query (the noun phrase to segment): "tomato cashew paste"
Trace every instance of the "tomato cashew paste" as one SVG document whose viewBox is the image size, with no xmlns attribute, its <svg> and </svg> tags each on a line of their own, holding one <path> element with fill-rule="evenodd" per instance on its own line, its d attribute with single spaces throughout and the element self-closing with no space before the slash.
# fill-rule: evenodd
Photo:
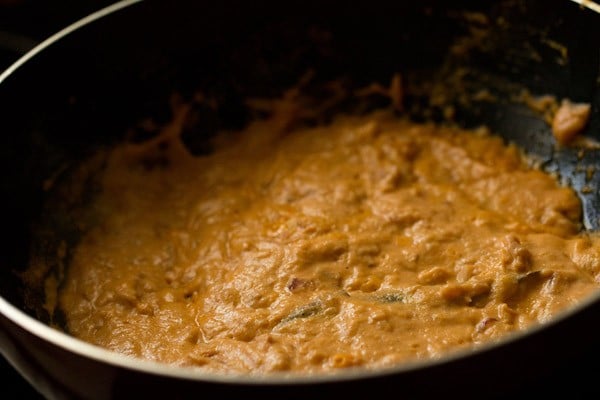
<svg viewBox="0 0 600 400">
<path fill-rule="evenodd" d="M 173 120 L 159 135 L 140 143 L 125 143 L 110 150 L 101 179 L 101 191 L 90 207 L 98 220 L 75 247 L 58 300 L 69 333 L 87 342 L 139 358 L 222 373 L 263 374 L 281 372 L 312 374 L 352 367 L 374 369 L 420 359 L 437 358 L 458 349 L 477 346 L 548 321 L 598 289 L 600 274 L 600 239 L 581 230 L 581 205 L 576 193 L 536 167 L 518 149 L 483 129 L 470 131 L 428 123 L 416 123 L 384 111 L 362 116 L 339 116 L 326 125 L 290 128 L 289 121 L 278 116 L 254 122 L 242 131 L 218 136 L 209 155 L 191 155 L 180 137 L 187 108 L 182 106 Z"/>
</svg>

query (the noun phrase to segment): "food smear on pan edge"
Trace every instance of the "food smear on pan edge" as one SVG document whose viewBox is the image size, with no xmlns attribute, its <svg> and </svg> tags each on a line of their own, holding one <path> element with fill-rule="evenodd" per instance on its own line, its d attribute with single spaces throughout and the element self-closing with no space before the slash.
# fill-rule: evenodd
<svg viewBox="0 0 600 400">
<path fill-rule="evenodd" d="M 316 374 L 354 367 L 376 369 L 421 359 L 439 358 L 456 350 L 482 345 L 548 321 L 596 291 L 600 284 L 600 237 L 581 228 L 581 204 L 575 192 L 536 167 L 520 150 L 483 128 L 475 130 L 412 121 L 386 109 L 363 115 L 339 115 L 325 125 L 297 126 L 292 122 L 300 107 L 286 98 L 272 103 L 273 113 L 238 132 L 224 132 L 212 140 L 212 153 L 193 156 L 180 137 L 191 105 L 176 104 L 173 120 L 151 139 L 120 144 L 106 154 L 97 195 L 86 211 L 95 221 L 72 250 L 62 285 L 48 284 L 49 289 L 61 288 L 53 302 L 64 316 L 68 333 L 83 340 L 133 357 L 220 373 L 270 374 L 275 372 Z"/>
</svg>

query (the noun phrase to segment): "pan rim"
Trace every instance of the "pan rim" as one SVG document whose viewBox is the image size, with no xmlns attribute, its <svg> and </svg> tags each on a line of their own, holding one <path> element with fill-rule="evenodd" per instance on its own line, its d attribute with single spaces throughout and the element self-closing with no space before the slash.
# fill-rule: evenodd
<svg viewBox="0 0 600 400">
<path fill-rule="evenodd" d="M 429 358 L 404 362 L 394 366 L 377 368 L 358 368 L 318 374 L 288 373 L 251 374 L 243 373 L 220 373 L 205 371 L 193 367 L 173 366 L 168 364 L 132 357 L 88 343 L 55 329 L 23 312 L 0 295 L 0 314 L 20 328 L 42 340 L 66 351 L 98 362 L 116 367 L 159 376 L 195 381 L 218 383 L 250 385 L 275 385 L 335 383 L 360 379 L 378 378 L 423 370 L 448 364 L 497 349 L 547 330 L 554 326 L 564 322 L 581 311 L 600 301 L 600 291 L 597 291 L 570 308 L 562 311 L 551 320 L 531 327 L 525 330 L 513 332 L 497 340 L 448 352 L 438 358 Z"/>
<path fill-rule="evenodd" d="M 19 58 L 4 70 L 0 75 L 0 84 L 4 81 L 24 64 L 41 52 L 63 38 L 83 27 L 88 25 L 93 22 L 117 11 L 128 7 L 134 4 L 141 2 L 145 0 L 121 0 L 117 2 L 92 13 L 82 18 L 53 34 L 35 46 Z"/>
</svg>

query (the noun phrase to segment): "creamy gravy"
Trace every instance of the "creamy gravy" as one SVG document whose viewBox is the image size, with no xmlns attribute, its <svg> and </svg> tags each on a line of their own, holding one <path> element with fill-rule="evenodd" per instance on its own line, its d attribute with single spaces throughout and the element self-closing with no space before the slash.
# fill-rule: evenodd
<svg viewBox="0 0 600 400">
<path fill-rule="evenodd" d="M 429 124 L 418 124 L 381 112 L 366 116 L 340 116 L 329 125 L 288 131 L 285 120 L 274 118 L 253 123 L 243 132 L 217 140 L 213 154 L 192 157 L 179 138 L 187 108 L 182 107 L 173 122 L 157 137 L 140 144 L 124 144 L 111 151 L 102 179 L 102 191 L 91 208 L 101 222 L 88 231 L 76 248 L 57 302 L 65 315 L 69 333 L 85 341 L 135 357 L 218 372 L 262 374 L 276 372 L 318 373 L 356 366 L 371 368 L 394 365 L 410 360 L 439 357 L 455 349 L 482 344 L 548 320 L 599 288 L 600 270 L 600 239 L 580 231 L 581 206 L 576 194 L 527 162 L 518 149 L 483 130 L 472 132 Z"/>
</svg>

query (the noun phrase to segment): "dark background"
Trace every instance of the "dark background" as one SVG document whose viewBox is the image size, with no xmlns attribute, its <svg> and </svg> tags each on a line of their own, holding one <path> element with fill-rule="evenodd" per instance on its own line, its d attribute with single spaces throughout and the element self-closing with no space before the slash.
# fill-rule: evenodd
<svg viewBox="0 0 600 400">
<path fill-rule="evenodd" d="M 99 9 L 117 1 L 111 0 L 0 0 L 0 68 L 4 68 L 9 65 L 32 46 L 75 21 Z"/>
<path fill-rule="evenodd" d="M 94 11 L 115 2 L 110 0 L 0 0 L 0 71 L 5 69 L 33 46 L 59 30 Z M 541 379 L 534 380 L 510 397 L 517 399 L 551 398 L 562 397 L 573 399 L 591 399 L 600 398 L 600 385 L 597 378 L 597 367 L 600 356 L 600 327 L 591 326 L 590 329 L 598 329 L 599 337 L 597 345 L 589 349 L 589 353 L 579 358 L 566 361 L 559 369 L 543 375 Z M 42 397 L 0 356 L 0 372 L 3 382 L 9 383 L 12 393 L 12 398 L 23 399 L 33 399 Z M 482 399 L 490 398 L 490 393 L 481 393 Z M 565 346 L 569 346 L 569 341 L 577 338 L 565 338 Z M 491 393 L 495 388 L 490 388 Z"/>
</svg>

